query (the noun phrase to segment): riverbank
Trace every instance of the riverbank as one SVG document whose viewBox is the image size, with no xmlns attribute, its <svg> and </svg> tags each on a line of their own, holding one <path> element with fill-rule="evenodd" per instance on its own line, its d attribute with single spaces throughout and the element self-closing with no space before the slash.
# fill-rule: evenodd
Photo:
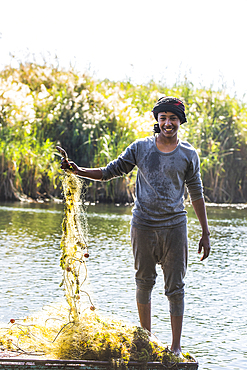
<svg viewBox="0 0 247 370">
<path fill-rule="evenodd" d="M 34 199 L 27 197 L 23 196 L 18 199 L 18 202 L 23 203 L 49 204 L 54 203 L 59 204 L 63 204 L 64 200 L 60 198 L 44 198 Z M 208 207 L 217 207 L 221 208 L 238 209 L 247 209 L 247 203 L 215 203 L 205 202 L 207 208 Z M 93 202 L 95 201 L 87 201 L 87 200 L 83 203 L 87 206 L 95 206 L 99 204 L 103 205 L 107 205 L 111 204 L 117 207 L 133 207 L 134 203 L 135 202 L 127 203 L 129 202 L 121 203 L 115 203 L 108 201 L 107 202 L 99 201 Z M 17 202 L 17 200 L 13 201 L 3 201 L 0 203 L 5 204 L 11 204 L 15 202 Z M 189 201 L 185 201 L 185 206 L 192 206 L 191 202 Z"/>
<path fill-rule="evenodd" d="M 247 202 L 247 146 L 246 127 L 247 105 L 236 98 L 232 98 L 223 91 L 214 91 L 210 89 L 197 89 L 187 80 L 171 87 L 151 81 L 144 85 L 136 85 L 126 81 L 97 80 L 85 74 L 79 74 L 73 69 L 62 71 L 53 66 L 42 66 L 35 63 L 26 63 L 14 68 L 7 66 L 0 73 L 1 106 L 0 117 L 0 200 L 15 200 L 23 193 L 34 199 L 57 197 L 61 174 L 58 154 L 55 149 L 56 145 L 63 147 L 73 161 L 83 167 L 96 168 L 102 167 L 116 158 L 134 141 L 152 135 L 155 120 L 151 111 L 161 95 L 178 97 L 184 101 L 188 123 L 180 127 L 179 140 L 187 141 L 197 149 L 200 158 L 202 179 L 205 191 L 205 198 L 216 203 Z M 131 203 L 136 174 L 135 170 L 122 180 L 116 179 L 108 183 L 90 185 L 91 201 L 104 200 L 115 202 Z"/>
</svg>

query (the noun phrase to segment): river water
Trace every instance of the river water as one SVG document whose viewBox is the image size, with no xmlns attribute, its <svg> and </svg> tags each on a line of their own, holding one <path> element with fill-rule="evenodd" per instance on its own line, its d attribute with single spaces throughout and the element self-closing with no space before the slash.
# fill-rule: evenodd
<svg viewBox="0 0 247 370">
<path fill-rule="evenodd" d="M 188 271 L 186 277 L 186 302 L 182 340 L 183 351 L 192 353 L 199 362 L 199 370 L 235 369 L 242 370 L 247 369 L 247 299 L 247 209 L 239 209 L 235 207 L 211 207 L 207 208 L 211 234 L 212 251 L 209 260 L 201 263 L 197 250 L 200 233 L 200 227 L 192 208 L 188 206 L 189 254 Z M 0 279 L 1 283 L 0 296 L 0 322 L 6 323 L 12 318 L 23 318 L 33 312 L 41 310 L 44 305 L 61 301 L 64 297 L 63 289 L 59 287 L 62 275 L 59 265 L 60 252 L 61 224 L 63 216 L 63 204 L 34 204 L 8 203 L 0 205 L 0 242 L 1 260 Z M 88 207 L 89 242 L 88 279 L 88 288 L 94 303 L 101 313 L 107 315 L 115 315 L 138 326 L 138 316 L 135 301 L 135 291 L 133 259 L 129 235 L 129 226 L 131 218 L 131 209 L 127 207 L 97 205 Z M 168 304 L 163 292 L 163 279 L 161 269 L 157 268 L 158 278 L 152 297 L 152 331 L 162 342 L 170 345 L 171 339 Z"/>
</svg>

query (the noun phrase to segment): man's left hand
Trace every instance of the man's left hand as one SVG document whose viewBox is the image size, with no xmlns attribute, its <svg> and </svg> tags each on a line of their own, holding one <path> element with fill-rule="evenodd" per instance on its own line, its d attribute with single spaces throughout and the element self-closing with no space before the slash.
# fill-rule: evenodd
<svg viewBox="0 0 247 370">
<path fill-rule="evenodd" d="M 204 252 L 202 257 L 201 257 L 200 261 L 202 261 L 208 257 L 210 253 L 211 248 L 210 245 L 210 238 L 208 234 L 203 234 L 199 242 L 199 246 L 198 251 L 199 255 L 202 251 L 202 248 Z"/>
</svg>

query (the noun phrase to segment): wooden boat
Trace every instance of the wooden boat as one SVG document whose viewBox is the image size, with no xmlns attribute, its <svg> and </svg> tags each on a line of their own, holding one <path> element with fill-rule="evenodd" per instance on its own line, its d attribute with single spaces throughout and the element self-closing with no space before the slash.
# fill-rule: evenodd
<svg viewBox="0 0 247 370">
<path fill-rule="evenodd" d="M 96 370 L 125 369 L 125 366 L 120 364 L 115 366 L 111 363 L 106 361 L 84 360 L 66 360 L 44 359 L 30 358 L 6 357 L 4 358 L 0 358 L 0 369 L 9 370 Z M 169 369 L 176 370 L 194 370 L 198 369 L 198 362 L 178 363 L 168 367 L 163 364 L 159 362 L 151 362 L 145 363 L 130 361 L 128 364 L 127 369 L 132 370 L 163 370 Z"/>
</svg>

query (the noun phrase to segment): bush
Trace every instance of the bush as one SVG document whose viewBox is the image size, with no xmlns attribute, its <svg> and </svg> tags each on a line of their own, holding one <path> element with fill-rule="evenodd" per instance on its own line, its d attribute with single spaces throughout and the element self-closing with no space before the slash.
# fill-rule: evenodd
<svg viewBox="0 0 247 370">
<path fill-rule="evenodd" d="M 154 122 L 151 111 L 152 107 L 161 95 L 177 96 L 185 101 L 188 123 L 180 127 L 180 138 L 186 140 L 197 148 L 201 161 L 201 167 L 206 199 L 212 202 L 247 202 L 246 156 L 247 138 L 246 130 L 247 112 L 246 105 L 234 98 L 229 97 L 224 91 L 217 91 L 197 89 L 188 81 L 169 87 L 151 81 L 145 85 L 134 85 L 129 82 L 98 81 L 84 74 L 82 75 L 72 70 L 64 72 L 53 66 L 41 66 L 34 63 L 25 63 L 16 68 L 6 67 L 0 74 L 0 182 L 0 198 L 8 200 L 19 199 L 22 193 L 34 199 L 52 197 L 61 193 L 59 182 L 59 164 L 55 156 L 55 144 L 62 145 L 72 160 L 85 167 L 97 167 L 106 165 L 109 161 L 114 159 L 134 140 L 151 134 Z M 88 182 L 89 188 L 88 195 L 92 201 L 132 202 L 134 198 L 134 187 L 136 171 L 124 177 L 104 184 Z"/>
</svg>

